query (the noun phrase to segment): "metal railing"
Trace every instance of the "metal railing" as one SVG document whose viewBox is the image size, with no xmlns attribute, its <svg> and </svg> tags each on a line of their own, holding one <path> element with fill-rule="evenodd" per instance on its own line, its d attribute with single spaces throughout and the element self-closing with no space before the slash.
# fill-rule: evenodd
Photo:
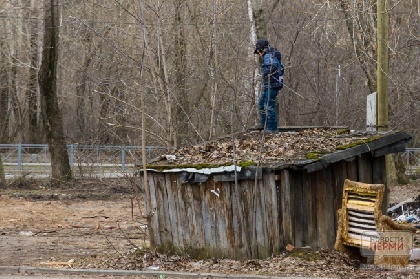
<svg viewBox="0 0 420 279">
<path fill-rule="evenodd" d="M 67 145 L 69 157 L 70 166 L 81 174 L 109 171 L 118 172 L 125 172 L 129 170 L 134 170 L 134 167 L 141 164 L 142 150 L 142 146 L 102 146 L 74 144 Z M 51 171 L 51 165 L 49 152 L 49 148 L 47 144 L 0 144 L 0 154 L 2 157 L 5 172 L 18 172 L 45 173 Z M 407 148 L 404 154 L 406 163 L 406 173 L 409 175 L 420 176 L 420 148 Z M 162 154 L 165 148 L 157 146 L 145 146 L 147 159 L 154 158 Z"/>
<path fill-rule="evenodd" d="M 406 169 L 406 174 L 411 176 L 420 177 L 420 148 L 406 148 L 406 150 L 404 154 L 406 161 L 405 165 Z"/>
<path fill-rule="evenodd" d="M 80 173 L 92 172 L 105 169 L 109 171 L 121 171 L 126 172 L 128 168 L 132 169 L 135 165 L 139 165 L 142 157 L 142 146 L 101 146 L 74 144 L 67 145 L 69 158 L 70 167 L 78 169 Z M 6 172 L 45 172 L 51 170 L 51 164 L 48 144 L 0 144 L 0 154 L 2 157 L 4 167 Z M 164 148 L 156 146 L 145 146 L 147 159 L 153 158 L 161 154 Z"/>
</svg>

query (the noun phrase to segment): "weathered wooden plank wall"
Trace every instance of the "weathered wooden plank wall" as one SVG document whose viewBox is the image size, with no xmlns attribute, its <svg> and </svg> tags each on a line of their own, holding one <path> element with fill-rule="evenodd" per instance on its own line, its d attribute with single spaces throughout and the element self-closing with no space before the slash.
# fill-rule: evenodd
<svg viewBox="0 0 420 279">
<path fill-rule="evenodd" d="M 153 213 L 150 218 L 150 238 L 153 246 L 172 252 L 185 252 L 195 257 L 264 258 L 279 252 L 280 246 L 279 234 L 277 185 L 274 172 L 265 173 L 262 179 L 255 184 L 255 180 L 240 180 L 237 185 L 231 182 L 216 182 L 211 177 L 204 183 L 184 183 L 176 173 L 156 173 L 151 172 L 148 176 L 150 192 L 150 196 L 146 198 Z M 143 183 L 142 177 L 139 183 Z"/>
<path fill-rule="evenodd" d="M 149 191 L 150 195 L 147 199 L 147 208 L 150 213 L 150 238 L 153 246 L 173 252 L 185 252 L 196 258 L 223 257 L 236 258 L 265 258 L 277 253 L 289 244 L 299 247 L 309 246 L 313 249 L 333 248 L 337 226 L 337 211 L 341 206 L 343 186 L 345 178 L 366 183 L 386 183 L 385 170 L 385 156 L 374 157 L 369 152 L 327 166 L 320 170 L 308 174 L 305 170 L 291 169 L 280 169 L 273 171 L 263 171 L 262 178 L 258 180 L 249 179 L 239 180 L 236 185 L 234 181 L 215 181 L 211 175 L 206 182 L 199 183 L 187 182 L 177 173 L 149 172 Z"/>
<path fill-rule="evenodd" d="M 314 249 L 328 248 L 333 249 L 338 221 L 337 210 L 341 207 L 343 186 L 345 178 L 368 183 L 384 183 L 383 179 L 384 175 L 384 157 L 375 158 L 369 153 L 349 159 L 337 162 L 317 172 L 309 173 L 299 170 L 284 169 L 279 171 L 280 181 L 280 195 L 279 202 L 281 211 L 279 212 L 280 234 L 280 242 L 283 247 L 289 244 L 299 247 L 309 246 Z"/>
</svg>

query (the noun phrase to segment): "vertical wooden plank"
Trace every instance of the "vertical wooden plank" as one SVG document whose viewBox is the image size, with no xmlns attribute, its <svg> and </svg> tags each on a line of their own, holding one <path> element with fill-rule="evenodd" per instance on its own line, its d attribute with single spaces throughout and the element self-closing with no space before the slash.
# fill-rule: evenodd
<svg viewBox="0 0 420 279">
<path fill-rule="evenodd" d="M 317 172 L 316 171 L 317 179 L 316 199 L 317 205 L 317 223 L 318 245 L 318 249 L 324 248 L 328 248 L 327 227 L 326 219 L 327 217 L 327 211 L 331 209 L 326 207 L 326 187 L 325 174 L 325 170 L 321 170 Z"/>
<path fill-rule="evenodd" d="M 291 201 L 291 205 L 293 209 L 294 213 L 293 226 L 294 246 L 299 247 L 303 247 L 303 240 L 302 242 L 303 234 L 303 195 L 302 190 L 303 192 L 302 179 L 302 171 L 295 171 L 291 173 L 291 191 L 293 199 Z"/>
<path fill-rule="evenodd" d="M 337 211 L 341 208 L 342 200 L 342 196 L 343 186 L 345 178 L 345 174 L 347 173 L 346 169 L 346 165 L 345 161 L 339 161 L 334 164 L 333 167 L 332 180 L 333 178 L 333 204 L 334 220 L 334 224 L 335 232 L 338 226 L 338 215 Z"/>
<path fill-rule="evenodd" d="M 280 249 L 279 229 L 278 216 L 277 193 L 277 183 L 275 179 L 276 175 L 275 172 L 271 173 L 267 182 L 267 187 L 265 193 L 266 215 L 266 226 L 267 244 L 268 250 L 270 254 L 277 254 Z"/>
<path fill-rule="evenodd" d="M 237 189 L 234 183 L 233 182 L 230 186 L 230 209 L 232 213 L 231 216 L 231 220 L 228 229 L 229 229 L 228 240 L 228 245 L 233 248 L 232 252 L 233 258 L 237 259 L 238 255 L 238 250 L 240 250 L 239 244 L 240 245 L 241 232 L 239 219 L 240 219 L 238 215 L 238 206 Z"/>
<path fill-rule="evenodd" d="M 255 211 L 254 224 L 256 232 L 256 241 L 255 245 L 256 253 L 256 258 L 260 258 L 264 257 L 266 252 L 262 250 L 263 246 L 265 249 L 266 239 L 266 230 L 265 230 L 267 219 L 266 221 L 265 214 L 264 192 L 267 186 L 266 184 L 270 173 L 265 173 L 265 175 L 260 179 L 256 185 L 256 190 L 254 198 L 255 204 Z"/>
<path fill-rule="evenodd" d="M 227 256 L 227 253 L 229 250 L 227 238 L 228 224 L 230 218 L 229 215 L 229 209 L 228 205 L 229 203 L 228 197 L 230 196 L 229 191 L 228 183 L 214 182 L 214 187 L 220 195 L 218 196 L 214 194 L 215 216 L 215 232 L 217 236 L 217 242 L 215 246 L 217 247 L 217 256 L 218 258 Z"/>
<path fill-rule="evenodd" d="M 173 190 L 171 180 L 171 173 L 165 173 L 164 178 L 165 179 L 164 184 L 166 187 L 165 191 L 166 195 L 165 198 L 168 204 L 168 214 L 170 227 L 167 229 L 171 232 L 169 232 L 172 236 L 170 240 L 175 246 L 180 246 L 181 244 L 179 228 L 179 219 L 177 207 L 176 203 L 177 197 L 176 198 L 177 192 Z"/>
<path fill-rule="evenodd" d="M 231 257 L 234 253 L 235 246 L 235 242 L 233 228 L 233 221 L 234 217 L 233 214 L 234 214 L 232 206 L 232 193 L 233 195 L 232 189 L 233 191 L 232 183 L 228 182 L 224 182 L 222 186 L 224 190 L 225 195 L 223 197 L 223 201 L 222 199 L 224 209 L 226 216 L 224 221 L 225 223 L 225 246 L 227 250 L 226 252 L 229 257 Z"/>
<path fill-rule="evenodd" d="M 308 198 L 310 199 L 309 203 L 308 222 L 308 244 L 312 249 L 317 250 L 318 248 L 318 238 L 319 236 L 317 226 L 318 226 L 317 221 L 318 216 L 317 213 L 317 178 L 316 173 L 311 173 L 307 179 L 308 183 Z M 321 217 L 324 218 L 324 216 Z"/>
<path fill-rule="evenodd" d="M 184 241 L 185 227 L 189 228 L 188 227 L 189 222 L 185 215 L 183 208 L 183 198 L 180 194 L 179 188 L 177 184 L 176 173 L 168 173 L 166 177 L 167 177 L 167 183 L 172 193 L 172 197 L 174 209 L 173 216 L 175 223 L 174 222 L 175 227 L 172 227 L 172 230 L 176 230 L 177 239 L 172 243 L 178 248 L 184 248 Z M 181 224 L 186 224 L 183 226 L 179 225 Z"/>
<path fill-rule="evenodd" d="M 311 245 L 310 244 L 309 236 L 309 232 L 311 229 L 309 226 L 310 221 L 313 213 L 311 209 L 311 205 L 313 204 L 313 197 L 311 193 L 311 189 L 309 179 L 309 175 L 305 172 L 307 171 L 301 171 L 302 181 L 301 180 L 302 186 L 302 221 L 302 245 L 303 247 Z"/>
<path fill-rule="evenodd" d="M 163 174 L 156 177 L 156 183 L 158 207 L 157 210 L 158 215 L 158 219 L 160 224 L 161 244 L 163 244 L 168 241 L 172 242 L 171 224 L 169 216 L 169 205 L 167 199 L 167 195 L 166 190 L 167 186 L 165 183 L 165 175 Z"/>
<path fill-rule="evenodd" d="M 275 181 L 276 185 L 276 190 L 277 212 L 278 228 L 278 232 L 279 238 L 278 236 L 279 248 L 287 245 L 284 238 L 283 224 L 282 197 L 282 185 L 281 172 L 277 171 L 275 176 L 279 178 Z"/>
<path fill-rule="evenodd" d="M 353 181 L 359 181 L 358 172 L 358 161 L 355 156 L 354 158 L 353 156 L 352 160 L 347 160 L 345 161 L 346 165 L 346 177 L 344 178 L 347 178 Z"/>
<path fill-rule="evenodd" d="M 154 235 L 154 239 L 149 241 L 156 243 L 151 245 L 155 247 L 158 242 L 159 246 L 162 243 L 160 234 L 159 217 L 157 210 L 160 205 L 158 203 L 156 199 L 156 186 L 155 179 L 156 181 L 156 176 L 148 176 L 150 191 L 149 189 L 150 197 L 150 210 L 145 213 L 150 216 L 153 229 L 149 233 Z"/>
<path fill-rule="evenodd" d="M 251 236 L 250 240 L 251 240 L 250 246 L 251 252 L 251 257 L 253 258 L 257 258 L 258 254 L 257 247 L 257 237 L 256 218 L 257 204 L 256 206 L 257 201 L 255 198 L 258 192 L 258 187 L 257 189 L 258 181 L 253 180 L 255 184 L 251 185 L 249 192 L 248 190 L 247 202 L 249 209 L 249 228 L 252 233 Z"/>
<path fill-rule="evenodd" d="M 196 244 L 192 247 L 200 248 L 204 248 L 205 246 L 205 227 L 203 219 L 203 212 L 202 208 L 203 200 L 203 196 L 201 195 L 200 186 L 196 185 L 185 185 L 191 188 L 192 194 L 193 204 L 192 213 L 194 217 L 195 221 L 195 226 L 192 233 L 195 237 L 195 242 Z"/>
<path fill-rule="evenodd" d="M 273 254 L 274 250 L 273 241 L 274 236 L 273 235 L 277 233 L 277 219 L 274 214 L 276 211 L 276 206 L 272 205 L 274 204 L 276 199 L 275 194 L 275 176 L 274 172 L 267 172 L 259 184 L 260 194 L 260 206 L 262 229 L 262 237 L 260 237 L 258 242 L 259 248 L 259 258 L 266 258 Z"/>
<path fill-rule="evenodd" d="M 391 156 L 392 155 L 387 155 L 385 156 L 375 157 L 372 158 L 372 163 L 373 167 L 372 171 L 373 183 L 378 184 L 384 184 L 385 186 L 384 197 L 383 195 L 382 212 L 383 214 L 387 214 L 387 210 L 389 206 L 389 202 L 390 190 L 387 180 L 386 169 L 386 157 L 387 156 Z"/>
<path fill-rule="evenodd" d="M 189 246 L 191 242 L 190 227 L 192 222 L 191 215 L 188 214 L 188 209 L 189 198 L 186 190 L 186 186 L 182 187 L 182 186 L 178 184 L 177 175 L 176 173 L 170 173 L 169 178 L 171 180 L 170 182 L 174 196 L 175 207 L 177 212 L 176 216 L 177 220 L 179 242 L 176 246 L 182 249 Z"/>
<path fill-rule="evenodd" d="M 373 157 L 372 160 L 373 169 L 372 170 L 372 179 L 373 177 L 372 183 L 377 184 L 387 184 L 386 177 L 386 160 L 385 156 L 381 156 L 379 157 Z"/>
<path fill-rule="evenodd" d="M 247 227 L 249 228 L 250 234 L 250 239 L 249 237 L 250 243 L 250 257 L 253 258 L 257 258 L 258 254 L 257 247 L 257 234 L 256 221 L 257 223 L 256 216 L 257 207 L 256 205 L 257 201 L 255 198 L 258 192 L 258 190 L 257 186 L 259 182 L 260 181 L 253 180 L 253 182 L 248 189 L 248 190 L 245 194 L 244 192 L 246 203 L 243 207 L 248 209 L 248 218 L 247 223 L 248 221 Z"/>
<path fill-rule="evenodd" d="M 214 215 L 214 205 L 212 201 L 212 195 L 215 195 L 210 191 L 214 187 L 211 187 L 207 184 L 200 184 L 200 188 L 203 199 L 202 207 L 204 227 L 205 245 L 213 251 L 215 248 L 216 238 L 215 233 L 215 229 L 214 222 L 215 224 Z"/>
<path fill-rule="evenodd" d="M 238 181 L 237 187 L 233 184 L 232 198 L 233 224 L 232 223 L 233 228 L 234 248 L 235 246 L 234 258 L 241 258 L 247 256 L 247 251 L 248 243 L 246 239 L 245 223 L 244 216 L 244 211 L 242 207 L 243 204 L 241 200 L 241 196 L 242 188 L 246 186 L 246 180 L 242 181 Z"/>
<path fill-rule="evenodd" d="M 336 235 L 335 226 L 335 220 L 334 215 L 335 217 L 334 204 L 334 184 L 335 182 L 332 176 L 332 166 L 325 167 L 325 177 L 326 193 L 325 197 L 326 211 L 325 210 L 326 216 L 326 221 L 327 247 L 332 250 L 335 242 L 335 233 Z"/>
<path fill-rule="evenodd" d="M 253 214 L 252 205 L 252 199 L 249 198 L 253 196 L 255 185 L 255 180 L 248 180 L 246 181 L 241 181 L 241 185 L 244 185 L 241 188 L 240 198 L 241 204 L 241 209 L 243 213 L 243 222 L 244 230 L 243 239 L 247 252 L 247 257 L 252 259 L 253 255 L 253 242 L 254 230 L 252 227 L 252 218 Z"/>
<path fill-rule="evenodd" d="M 228 182 L 223 182 L 222 185 L 225 194 L 223 196 L 223 201 L 222 199 L 224 210 L 226 215 L 225 224 L 225 246 L 227 250 L 228 254 L 231 258 L 234 253 L 234 247 L 235 249 L 234 241 L 235 243 L 233 232 L 233 221 L 232 198 L 232 183 Z"/>
<path fill-rule="evenodd" d="M 365 154 L 361 154 L 358 158 L 358 166 L 359 178 L 359 182 L 368 183 L 373 183 L 372 178 L 372 155 L 369 153 L 363 153 Z"/>
<path fill-rule="evenodd" d="M 148 184 L 149 189 L 150 197 L 147 198 L 146 202 L 148 202 L 150 206 L 146 206 L 146 210 L 145 214 L 151 218 L 149 224 L 150 224 L 149 231 L 149 239 L 152 247 L 156 247 L 156 246 L 161 244 L 159 220 L 157 210 L 160 205 L 160 204 L 157 203 L 156 196 L 156 189 L 155 180 L 156 176 L 154 175 L 149 175 L 148 178 L 149 183 Z"/>
<path fill-rule="evenodd" d="M 157 203 L 157 205 L 155 213 L 153 213 L 157 216 L 158 226 L 158 230 L 160 231 L 156 232 L 160 235 L 160 241 L 158 245 L 162 244 L 166 238 L 165 231 L 166 225 L 164 217 L 165 215 L 164 210 L 165 212 L 165 207 L 164 207 L 160 181 L 161 175 L 155 175 L 153 181 L 154 179 L 155 191 L 155 195 Z"/>
<path fill-rule="evenodd" d="M 290 175 L 288 169 L 281 170 L 281 201 L 283 218 L 282 230 L 283 228 L 283 237 L 285 245 L 290 244 L 294 244 L 293 235 L 293 223 L 292 221 L 294 217 L 293 215 L 292 206 L 291 202 L 293 198 L 291 196 L 291 190 Z"/>
<path fill-rule="evenodd" d="M 196 225 L 196 220 L 193 208 L 192 186 L 183 185 L 177 180 L 178 191 L 179 191 L 178 197 L 182 197 L 182 201 L 179 201 L 181 210 L 181 216 L 184 215 L 187 220 L 188 227 L 184 228 L 184 232 L 183 239 L 184 244 L 183 248 L 195 247 L 197 242 L 197 236 L 195 231 Z"/>
</svg>

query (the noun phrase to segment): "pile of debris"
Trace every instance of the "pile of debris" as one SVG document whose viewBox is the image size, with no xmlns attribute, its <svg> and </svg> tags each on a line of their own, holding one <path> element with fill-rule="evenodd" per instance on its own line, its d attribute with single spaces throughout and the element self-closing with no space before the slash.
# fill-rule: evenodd
<svg viewBox="0 0 420 279">
<path fill-rule="evenodd" d="M 414 198 L 410 198 L 402 202 L 396 204 L 392 204 L 388 210 L 388 215 L 392 218 L 397 222 L 402 223 L 412 223 L 418 229 L 420 229 L 420 194 Z"/>
</svg>

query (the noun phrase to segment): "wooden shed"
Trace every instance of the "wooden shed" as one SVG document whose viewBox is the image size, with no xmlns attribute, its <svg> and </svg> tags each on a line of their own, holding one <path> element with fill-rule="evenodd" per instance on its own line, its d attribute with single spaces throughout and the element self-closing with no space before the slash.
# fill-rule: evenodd
<svg viewBox="0 0 420 279">
<path fill-rule="evenodd" d="M 316 250 L 324 247 L 333 249 L 337 225 L 337 210 L 341 206 L 343 183 L 346 178 L 367 183 L 386 183 L 385 155 L 405 151 L 405 143 L 412 137 L 404 132 L 375 133 L 351 132 L 347 130 L 325 129 L 300 129 L 273 135 L 263 135 L 257 131 L 235 135 L 196 146 L 186 147 L 161 157 L 147 166 L 148 184 L 144 183 L 144 178 L 140 170 L 139 183 L 144 187 L 151 245 L 162 251 L 186 253 L 195 258 L 225 257 L 235 259 L 265 258 L 282 251 L 286 245 L 291 244 L 296 247 L 309 247 Z"/>
</svg>

